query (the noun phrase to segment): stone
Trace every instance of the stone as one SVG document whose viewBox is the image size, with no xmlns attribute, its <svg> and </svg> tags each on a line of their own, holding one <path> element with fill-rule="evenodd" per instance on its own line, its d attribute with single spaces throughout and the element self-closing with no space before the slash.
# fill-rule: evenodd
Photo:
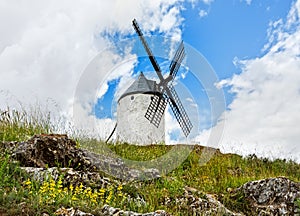
<svg viewBox="0 0 300 216">
<path fill-rule="evenodd" d="M 275 178 L 271 178 L 253 181 L 246 183 L 235 191 L 240 191 L 244 194 L 245 198 L 249 201 L 253 211 L 257 213 L 257 215 L 294 215 L 294 213 L 298 211 L 295 201 L 300 198 L 300 183 L 294 182 L 290 180 L 285 177 L 279 177 Z"/>
<path fill-rule="evenodd" d="M 185 186 L 184 190 L 184 194 L 181 196 L 176 198 L 176 205 L 181 209 L 189 212 L 189 215 L 220 215 L 237 216 L 241 216 L 244 214 L 239 213 L 235 213 L 226 208 L 214 195 L 210 194 L 201 194 L 197 189 Z M 167 198 L 164 204 L 167 205 L 173 202 L 170 200 L 170 198 Z"/>
<path fill-rule="evenodd" d="M 20 162 L 20 165 L 26 167 L 49 168 L 53 167 L 72 168 L 75 170 L 80 171 L 97 172 L 102 171 L 114 176 L 128 181 L 157 178 L 161 176 L 157 169 L 147 169 L 141 170 L 135 169 L 126 164 L 121 158 L 117 158 L 107 155 L 102 154 L 102 155 L 93 153 L 86 150 L 77 148 L 75 140 L 69 139 L 67 135 L 51 134 L 49 135 L 36 135 L 27 141 L 23 142 L 13 142 L 3 143 L 2 145 L 7 151 L 11 153 L 13 158 Z"/>
<path fill-rule="evenodd" d="M 144 213 L 139 213 L 131 211 L 124 211 L 118 208 L 115 208 L 108 205 L 104 205 L 101 210 L 101 214 L 107 216 L 125 215 L 128 216 L 170 216 L 172 215 L 163 210 L 158 210 L 154 212 Z"/>
<path fill-rule="evenodd" d="M 71 208 L 65 209 L 67 208 L 62 207 L 57 210 L 56 210 L 54 214 L 60 216 L 93 216 L 93 214 L 83 212 L 77 209 Z"/>
</svg>

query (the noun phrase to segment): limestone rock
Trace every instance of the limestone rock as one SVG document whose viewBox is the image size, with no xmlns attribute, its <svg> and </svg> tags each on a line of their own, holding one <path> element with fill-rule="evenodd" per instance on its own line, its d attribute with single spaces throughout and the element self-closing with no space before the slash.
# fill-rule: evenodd
<svg viewBox="0 0 300 216">
<path fill-rule="evenodd" d="M 189 187 L 185 187 L 183 196 L 177 198 L 176 201 L 176 205 L 181 207 L 178 208 L 188 211 L 189 216 L 190 215 L 217 215 L 238 216 L 242 216 L 243 214 L 233 212 L 228 209 L 219 201 L 217 199 L 214 195 L 210 194 L 201 194 L 197 189 Z M 173 201 L 168 199 L 167 199 L 165 203 L 167 205 Z"/>
<path fill-rule="evenodd" d="M 71 139 L 69 139 L 67 135 L 49 134 L 51 135 L 36 135 L 27 141 L 23 142 L 12 142 L 1 144 L 7 151 L 12 153 L 12 157 L 20 162 L 23 167 L 36 167 L 40 168 L 55 167 L 65 167 L 72 168 L 79 171 L 87 171 L 91 172 L 98 171 L 103 171 L 112 175 L 126 180 L 132 180 L 150 178 L 157 178 L 161 176 L 157 169 L 150 169 L 138 170 L 126 165 L 122 158 L 117 158 L 107 155 L 101 155 L 90 152 L 86 150 L 77 148 L 76 146 L 76 142 Z"/>
<path fill-rule="evenodd" d="M 92 214 L 83 212 L 77 209 L 71 208 L 65 209 L 67 208 L 62 207 L 61 208 L 57 210 L 54 214 L 60 216 L 93 216 Z"/>
<path fill-rule="evenodd" d="M 71 139 L 69 139 L 67 135 L 49 134 L 51 135 L 36 135 L 27 141 L 24 142 L 14 143 L 14 148 L 12 156 L 17 160 L 20 161 L 21 165 L 27 167 L 38 167 L 42 168 L 59 166 L 62 167 L 72 167 L 80 169 L 86 169 L 90 170 L 93 168 L 86 157 L 85 158 L 84 152 L 76 148 L 76 142 Z"/>
<path fill-rule="evenodd" d="M 120 208 L 115 208 L 105 204 L 101 210 L 100 214 L 104 216 L 122 216 L 120 215 L 129 216 L 172 216 L 166 212 L 162 210 L 158 210 L 154 212 L 144 213 L 138 213 L 131 211 L 125 211 L 118 209 Z M 67 208 L 62 207 L 56 211 L 55 214 L 55 215 L 62 216 L 93 216 L 93 214 L 83 212 L 77 209 L 71 208 L 65 209 Z"/>
<path fill-rule="evenodd" d="M 115 208 L 108 205 L 104 205 L 101 211 L 101 214 L 107 216 L 117 216 L 121 215 L 132 216 L 171 216 L 171 215 L 163 210 L 158 210 L 154 212 L 144 213 L 138 213 L 131 211 L 125 211 L 118 208 Z"/>
<path fill-rule="evenodd" d="M 249 200 L 252 207 L 254 211 L 259 215 L 295 215 L 300 213 L 295 204 L 296 199 L 300 198 L 300 184 L 292 181 L 284 177 L 279 177 L 277 178 L 270 178 L 256 181 L 252 181 L 245 184 L 236 190 L 238 191 L 242 191 L 247 199 Z"/>
</svg>

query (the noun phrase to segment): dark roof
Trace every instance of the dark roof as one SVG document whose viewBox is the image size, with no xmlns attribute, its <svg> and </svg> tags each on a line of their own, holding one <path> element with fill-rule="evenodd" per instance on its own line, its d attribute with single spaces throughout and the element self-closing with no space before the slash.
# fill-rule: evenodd
<svg viewBox="0 0 300 216">
<path fill-rule="evenodd" d="M 160 94 L 157 89 L 156 87 L 157 85 L 155 81 L 147 79 L 142 72 L 141 72 L 139 76 L 131 85 L 121 96 L 119 99 L 119 100 L 128 95 L 140 93 L 145 94 Z"/>
</svg>

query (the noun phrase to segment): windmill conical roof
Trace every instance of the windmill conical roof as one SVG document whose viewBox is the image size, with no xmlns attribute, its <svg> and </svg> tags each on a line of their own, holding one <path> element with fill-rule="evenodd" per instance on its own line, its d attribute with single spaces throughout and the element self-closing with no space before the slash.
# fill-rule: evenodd
<svg viewBox="0 0 300 216">
<path fill-rule="evenodd" d="M 137 93 L 148 94 L 159 94 L 159 92 L 156 87 L 157 85 L 155 81 L 147 79 L 142 72 L 141 72 L 139 76 L 130 86 L 121 96 L 119 99 L 119 100 L 126 96 L 133 94 L 139 94 Z"/>
</svg>

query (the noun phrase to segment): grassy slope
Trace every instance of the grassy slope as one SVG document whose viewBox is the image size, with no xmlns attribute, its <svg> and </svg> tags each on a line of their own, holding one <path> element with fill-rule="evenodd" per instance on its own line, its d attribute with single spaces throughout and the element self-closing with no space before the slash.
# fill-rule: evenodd
<svg viewBox="0 0 300 216">
<path fill-rule="evenodd" d="M 246 158 L 233 154 L 222 154 L 217 150 L 213 157 L 204 165 L 200 164 L 198 160 L 202 158 L 203 147 L 196 146 L 186 160 L 176 169 L 158 179 L 140 182 L 136 182 L 126 183 L 121 191 L 125 194 L 140 195 L 146 200 L 147 205 L 141 205 L 135 202 L 120 201 L 116 194 L 116 198 L 109 201 L 110 205 L 129 210 L 144 212 L 153 211 L 159 209 L 164 209 L 176 215 L 186 215 L 185 210 L 175 205 L 164 206 L 162 203 L 166 196 L 174 199 L 182 194 L 184 185 L 193 187 L 204 193 L 216 194 L 223 203 L 231 209 L 238 211 L 247 211 L 247 207 L 245 201 L 236 197 L 233 200 L 228 192 L 232 188 L 237 188 L 247 181 L 279 176 L 285 176 L 295 181 L 300 181 L 300 165 L 290 161 L 279 160 L 271 161 L 267 159 L 259 159 L 253 155 Z M 12 162 L 9 156 L 2 153 L 0 156 L 0 188 L 0 215 L 4 214 L 11 215 L 18 215 L 24 211 L 31 215 L 39 214 L 42 212 L 47 212 L 51 213 L 61 206 L 71 206 L 78 207 L 83 210 L 94 212 L 102 206 L 107 200 L 100 201 L 96 204 L 91 203 L 88 197 L 81 202 L 72 200 L 71 197 L 66 195 L 64 199 L 54 198 L 53 202 L 49 203 L 45 201 L 49 194 L 41 193 L 41 185 L 35 182 L 31 183 L 29 188 L 25 182 L 28 176 L 20 170 L 18 165 Z M 23 112 L 9 111 L 0 111 L 0 141 L 25 140 L 34 134 L 47 133 L 52 132 L 48 115 L 37 118 Z M 125 144 L 120 145 L 109 145 L 108 147 L 119 156 L 125 158 L 138 161 L 145 161 L 156 158 L 170 151 L 174 147 L 161 145 L 141 147 Z M 96 152 L 100 153 L 104 144 L 98 141 L 86 139 L 80 143 L 83 148 L 92 149 Z M 58 192 L 59 194 L 59 183 L 55 183 Z M 66 187 L 66 194 L 72 193 Z M 84 196 L 84 190 L 81 195 Z"/>
<path fill-rule="evenodd" d="M 220 200 L 231 209 L 239 211 L 243 211 L 245 207 L 244 203 L 237 200 L 232 200 L 228 192 L 232 189 L 236 188 L 249 181 L 278 176 L 285 176 L 295 181 L 300 181 L 300 165 L 291 161 L 279 160 L 271 161 L 267 159 L 260 159 L 253 155 L 246 158 L 233 154 L 223 154 L 218 151 L 216 151 L 213 157 L 204 165 L 200 164 L 199 161 L 202 157 L 203 147 L 195 146 L 193 150 L 186 160 L 176 169 L 167 175 L 160 179 L 154 180 L 147 182 L 142 182 L 138 190 L 150 204 L 150 210 L 166 208 L 158 202 L 166 196 L 171 197 L 180 196 L 183 187 L 188 186 L 193 187 L 204 193 L 217 194 Z M 138 161 L 144 157 L 149 158 L 172 147 L 160 146 L 155 146 L 141 147 L 125 145 L 110 146 L 114 151 L 123 157 Z M 166 209 L 171 212 L 175 212 L 178 210 L 176 206 L 171 206 Z"/>
</svg>

